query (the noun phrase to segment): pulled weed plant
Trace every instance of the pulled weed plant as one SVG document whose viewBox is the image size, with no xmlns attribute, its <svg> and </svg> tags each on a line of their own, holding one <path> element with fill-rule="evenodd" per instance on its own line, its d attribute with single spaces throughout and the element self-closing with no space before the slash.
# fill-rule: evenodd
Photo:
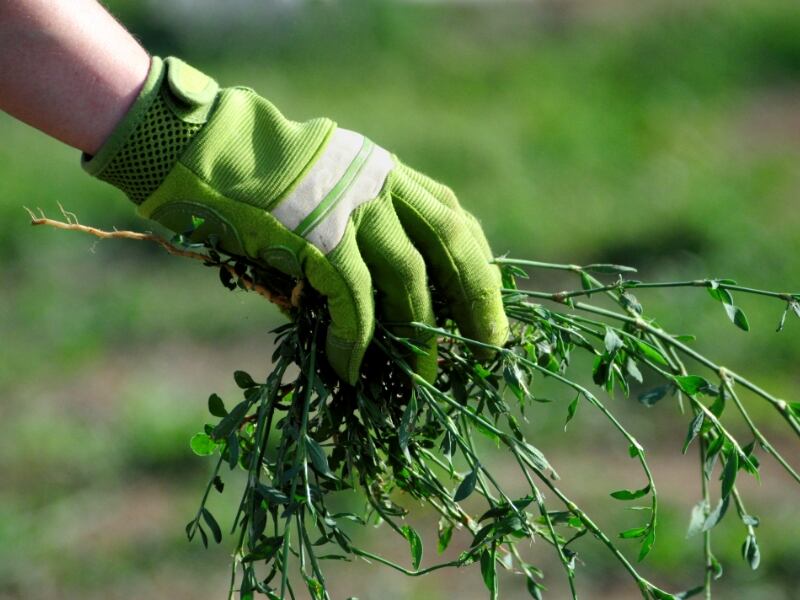
<svg viewBox="0 0 800 600">
<path fill-rule="evenodd" d="M 422 351 L 416 339 L 395 336 L 384 324 L 379 324 L 356 386 L 343 385 L 328 367 L 323 353 L 327 318 L 325 300 L 300 282 L 242 258 L 226 255 L 212 244 L 192 244 L 182 235 L 168 242 L 150 234 L 104 232 L 78 224 L 69 212 L 64 223 L 31 214 L 34 223 L 84 231 L 102 237 L 124 237 L 155 241 L 174 254 L 197 259 L 218 270 L 223 286 L 258 291 L 291 315 L 291 321 L 275 330 L 271 371 L 262 382 L 239 370 L 233 375 L 244 397 L 232 403 L 212 393 L 207 404 L 213 420 L 190 440 L 196 454 L 217 460 L 196 515 L 185 527 L 189 539 L 222 541 L 222 527 L 206 506 L 210 493 L 233 492 L 222 481 L 228 471 L 240 469 L 247 474 L 231 529 L 235 538 L 229 597 L 297 598 L 303 585 L 314 600 L 330 598 L 324 572 L 330 561 L 364 558 L 414 577 L 447 567 L 478 567 L 491 599 L 499 598 L 498 568 L 525 577 L 531 598 L 544 597 L 542 575 L 521 543 L 537 537 L 556 554 L 575 599 L 576 554 L 571 545 L 582 536 L 591 536 L 614 557 L 646 599 L 711 598 L 712 581 L 722 574 L 711 543 L 714 527 L 724 518 L 738 518 L 743 528 L 742 556 L 751 569 L 759 567 L 758 520 L 746 507 L 736 481 L 743 477 L 759 477 L 760 459 L 774 460 L 799 484 L 800 476 L 760 430 L 745 405 L 744 394 L 769 405 L 795 435 L 800 436 L 800 402 L 786 402 L 692 348 L 693 337 L 667 332 L 632 293 L 660 287 L 704 287 L 734 326 L 749 330 L 748 317 L 734 302 L 734 294 L 752 294 L 783 303 L 779 332 L 793 314 L 800 318 L 800 295 L 752 289 L 723 278 L 646 284 L 629 278 L 635 270 L 618 264 L 566 265 L 497 258 L 503 273 L 505 310 L 513 326 L 505 346 L 490 346 L 462 337 L 438 302 L 438 325 L 413 324 L 420 335 L 439 338 L 439 373 L 433 384 L 414 374 L 409 358 Z M 596 391 L 629 393 L 633 382 L 649 386 L 637 399 L 648 406 L 673 396 L 688 418 L 683 450 L 698 446 L 701 487 L 690 517 L 689 535 L 702 539 L 704 576 L 683 592 L 666 592 L 636 570 L 657 541 L 659 494 L 643 444 L 632 435 Z M 554 379 L 570 393 L 566 424 L 582 406 L 600 412 L 628 450 L 632 467 L 642 471 L 642 487 L 609 491 L 613 498 L 642 515 L 640 525 L 621 532 L 602 531 L 589 512 L 562 492 L 556 468 L 525 434 L 525 410 L 537 400 L 536 380 Z M 404 518 L 421 501 L 439 513 L 438 550 L 442 554 L 456 534 L 469 536 L 469 546 L 453 560 L 422 567 L 422 537 Z M 404 566 L 353 543 L 353 528 L 379 523 L 407 542 L 410 562 Z M 484 465 L 477 438 L 488 438 L 516 469 L 527 490 L 523 495 L 509 493 L 508 483 Z M 563 269 L 576 275 L 576 290 L 553 293 L 520 288 L 528 269 Z M 573 371 L 577 354 L 591 357 L 591 378 L 598 388 L 589 389 Z M 356 494 L 363 502 L 363 512 L 336 512 L 336 494 Z M 750 435 L 738 440 L 724 424 L 730 419 L 742 419 Z M 636 560 L 629 559 L 620 548 L 619 539 L 638 542 Z M 478 345 L 495 351 L 492 360 L 477 360 L 472 352 Z M 476 496 L 484 506 L 478 511 L 463 508 L 475 505 Z"/>
</svg>

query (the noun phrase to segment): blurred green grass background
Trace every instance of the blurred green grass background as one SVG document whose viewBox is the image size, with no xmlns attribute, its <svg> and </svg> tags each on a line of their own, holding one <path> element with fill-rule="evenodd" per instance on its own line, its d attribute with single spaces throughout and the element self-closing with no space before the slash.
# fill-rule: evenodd
<svg viewBox="0 0 800 600">
<path fill-rule="evenodd" d="M 555 262 L 621 262 L 639 267 L 643 280 L 730 277 L 755 287 L 800 290 L 800 161 L 800 5 L 791 0 L 714 2 L 591 0 L 520 2 L 192 2 L 158 3 L 115 0 L 107 4 L 153 53 L 179 55 L 229 85 L 247 83 L 297 120 L 323 114 L 370 136 L 428 174 L 449 183 L 483 223 L 496 252 Z M 224 291 L 211 272 L 133 242 L 95 242 L 78 234 L 30 228 L 22 204 L 56 214 L 58 201 L 92 226 L 148 229 L 118 192 L 80 172 L 77 153 L 0 113 L 0 308 L 0 394 L 0 598 L 221 598 L 227 585 L 229 540 L 208 551 L 186 542 L 182 525 L 192 517 L 210 464 L 191 455 L 187 439 L 203 425 L 207 393 L 235 394 L 230 374 L 237 367 L 262 376 L 269 368 L 270 330 L 282 317 L 258 297 Z M 698 333 L 696 347 L 790 400 L 800 385 L 800 320 L 790 320 L 783 335 L 773 333 L 783 306 L 742 297 L 753 331 L 737 331 L 703 290 L 640 293 L 644 306 L 670 329 Z M 642 571 L 667 586 L 691 585 L 701 579 L 699 539 L 683 539 L 690 508 L 700 494 L 695 455 L 679 455 L 687 421 L 668 400 L 648 410 L 632 399 L 616 398 L 608 402 L 649 448 L 665 506 L 656 547 Z M 529 435 L 560 469 L 564 488 L 585 504 L 611 532 L 629 526 L 632 519 L 606 493 L 637 482 L 622 445 L 596 414 L 582 409 L 566 434 L 562 431 L 568 394 L 553 390 L 559 402 L 533 407 Z M 732 516 L 718 528 L 717 550 L 726 570 L 718 598 L 798 599 L 800 536 L 797 489 L 765 459 L 763 484 L 748 485 L 749 510 L 761 517 L 762 567 L 752 574 L 738 555 L 744 530 Z M 327 567 L 337 598 L 485 598 L 477 568 L 409 580 L 375 564 L 336 562 Z M 581 542 L 580 589 L 583 598 L 637 598 L 637 592 L 596 544 Z M 550 599 L 567 597 L 558 565 L 543 544 L 531 546 L 532 562 L 546 568 Z M 771 413 L 747 398 L 764 430 L 796 462 L 798 451 Z M 403 542 L 376 530 L 365 535 L 362 543 L 407 561 Z M 536 272 L 529 285 L 551 290 L 574 287 L 576 282 Z M 435 552 L 432 515 L 421 512 L 428 562 Z M 219 516 L 231 514 L 237 480 L 214 504 Z M 503 598 L 526 598 L 521 581 L 501 579 Z M 495 467 L 502 471 L 505 457 L 494 454 Z"/>
</svg>

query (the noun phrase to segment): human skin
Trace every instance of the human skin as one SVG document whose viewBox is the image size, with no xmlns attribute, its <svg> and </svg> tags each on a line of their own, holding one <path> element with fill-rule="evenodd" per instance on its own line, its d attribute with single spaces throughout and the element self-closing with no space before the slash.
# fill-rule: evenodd
<svg viewBox="0 0 800 600">
<path fill-rule="evenodd" d="M 137 41 L 96 0 L 0 0 L 0 109 L 53 137 L 90 155 L 97 152 L 134 101 L 148 73 L 150 57 Z"/>
</svg>

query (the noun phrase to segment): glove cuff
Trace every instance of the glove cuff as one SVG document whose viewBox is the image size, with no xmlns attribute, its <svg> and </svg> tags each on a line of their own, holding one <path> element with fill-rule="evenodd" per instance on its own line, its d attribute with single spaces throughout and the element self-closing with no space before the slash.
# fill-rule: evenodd
<svg viewBox="0 0 800 600">
<path fill-rule="evenodd" d="M 215 81 L 178 59 L 171 57 L 164 60 L 153 56 L 148 76 L 136 100 L 108 139 L 94 156 L 82 154 L 81 165 L 88 173 L 119 188 L 136 204 L 140 204 L 159 187 L 177 161 L 181 154 L 205 123 L 217 97 L 218 86 Z"/>
</svg>

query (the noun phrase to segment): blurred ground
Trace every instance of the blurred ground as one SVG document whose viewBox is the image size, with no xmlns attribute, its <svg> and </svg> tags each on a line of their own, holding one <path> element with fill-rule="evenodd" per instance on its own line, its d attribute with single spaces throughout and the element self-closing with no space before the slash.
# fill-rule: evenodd
<svg viewBox="0 0 800 600">
<path fill-rule="evenodd" d="M 154 53 L 180 55 L 228 84 L 247 83 L 298 120 L 323 113 L 393 149 L 404 160 L 454 187 L 464 204 L 482 220 L 496 252 L 559 262 L 620 262 L 640 267 L 642 279 L 659 280 L 721 276 L 763 288 L 800 290 L 800 210 L 800 5 L 789 0 L 712 2 L 533 2 L 529 3 L 237 2 L 231 5 L 187 0 L 166 4 L 115 1 L 108 3 Z M 210 464 L 191 455 L 187 439 L 203 425 L 207 393 L 233 394 L 232 370 L 266 373 L 270 354 L 269 330 L 282 317 L 258 298 L 224 291 L 212 273 L 134 243 L 93 241 L 72 233 L 29 229 L 22 204 L 56 213 L 59 201 L 93 226 L 148 229 L 118 192 L 82 174 L 76 153 L 0 114 L 0 353 L 0 599 L 222 598 L 227 585 L 227 541 L 208 551 L 184 541 L 183 524 L 192 517 Z M 780 396 L 795 400 L 800 378 L 800 321 L 791 318 L 783 335 L 773 333 L 783 306 L 742 297 L 753 330 L 748 335 L 734 328 L 703 290 L 639 294 L 646 307 L 672 329 L 699 333 L 697 348 L 750 375 Z M 689 512 L 700 491 L 694 454 L 679 455 L 687 421 L 668 400 L 648 410 L 631 399 L 616 398 L 608 402 L 649 449 L 664 508 L 657 546 L 642 571 L 668 586 L 690 585 L 700 579 L 698 540 L 683 540 Z M 715 597 L 781 600 L 798 598 L 800 539 L 797 489 L 765 458 L 763 483 L 748 488 L 750 510 L 761 517 L 762 567 L 752 574 L 738 555 L 744 529 L 731 517 L 718 528 L 716 548 L 727 572 Z M 561 430 L 568 398 L 561 392 L 562 402 L 534 407 L 528 433 L 561 470 L 564 486 L 614 532 L 634 519 L 606 496 L 609 490 L 635 484 L 623 447 L 594 413 L 582 409 L 566 434 Z M 336 598 L 485 598 L 476 568 L 410 580 L 376 565 L 338 563 L 329 570 Z M 636 591 L 591 539 L 580 544 L 579 588 L 583 598 L 637 598 Z M 532 546 L 531 559 L 546 570 L 551 599 L 566 597 L 559 568 L 542 544 Z M 756 418 L 797 463 L 797 452 L 772 414 L 748 397 Z M 378 529 L 361 542 L 407 561 L 405 545 Z M 574 288 L 575 282 L 536 275 L 531 284 L 542 289 Z M 502 579 L 503 598 L 525 598 L 520 582 Z M 233 494 L 214 499 L 220 516 L 232 512 Z M 435 545 L 428 535 L 425 560 L 432 561 Z"/>
</svg>

